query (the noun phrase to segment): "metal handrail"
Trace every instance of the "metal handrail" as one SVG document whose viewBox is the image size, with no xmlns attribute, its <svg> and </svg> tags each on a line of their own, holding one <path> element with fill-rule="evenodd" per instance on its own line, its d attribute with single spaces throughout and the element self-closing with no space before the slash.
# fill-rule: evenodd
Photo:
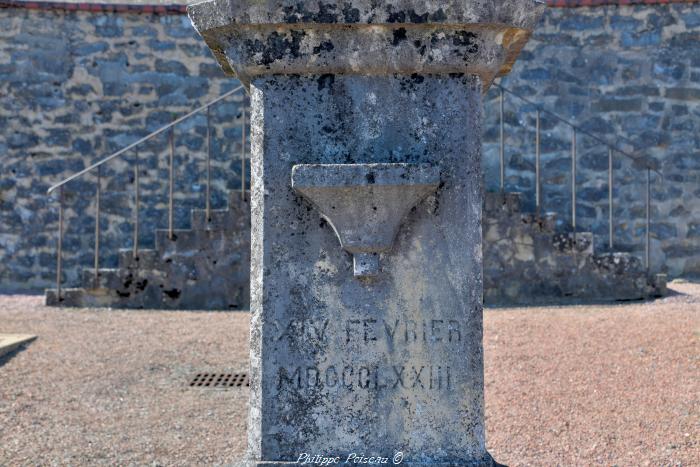
<svg viewBox="0 0 700 467">
<path fill-rule="evenodd" d="M 628 152 L 623 150 L 567 119 L 553 112 L 542 107 L 538 104 L 527 98 L 497 83 L 493 83 L 493 86 L 497 87 L 503 92 L 510 94 L 527 103 L 534 106 L 537 111 L 548 114 L 563 123 L 574 129 L 577 133 L 585 135 L 592 138 L 616 152 L 637 162 L 641 160 L 646 164 L 642 167 L 645 169 L 649 169 L 661 175 L 661 173 L 648 163 L 649 158 L 644 156 L 636 156 Z M 632 144 L 629 140 L 621 136 L 619 139 L 625 140 Z"/>
<path fill-rule="evenodd" d="M 126 153 L 132 149 L 162 133 L 168 131 L 168 238 L 173 241 L 174 237 L 173 208 L 174 204 L 174 131 L 176 125 L 203 111 L 206 111 L 207 129 L 206 154 L 206 222 L 211 222 L 211 192 L 210 188 L 211 180 L 211 117 L 210 108 L 216 104 L 245 88 L 241 85 L 202 105 L 156 130 L 105 158 L 74 174 L 49 188 L 46 194 L 50 195 L 54 190 L 59 189 L 59 222 L 57 244 L 57 266 L 56 285 L 57 301 L 62 301 L 62 267 L 64 224 L 64 185 L 94 170 L 97 171 L 95 203 L 94 278 L 94 287 L 99 289 L 100 247 L 100 239 L 101 189 L 102 165 Z M 134 158 L 133 258 L 138 260 L 139 238 L 140 176 L 140 159 L 137 151 Z M 241 121 L 242 128 L 241 149 L 242 168 L 241 177 L 241 188 L 242 196 L 245 201 L 245 172 L 246 168 L 245 159 L 246 150 L 245 111 L 244 106 Z"/>
<path fill-rule="evenodd" d="M 244 86 L 242 85 L 232 90 L 227 92 L 215 99 L 176 119 L 172 122 L 156 130 L 144 137 L 132 143 L 107 157 L 72 175 L 58 183 L 52 186 L 47 190 L 47 194 L 51 194 L 55 190 L 71 181 L 76 179 L 88 173 L 107 162 L 127 152 L 137 146 L 145 142 L 197 114 L 207 109 L 211 106 L 240 91 Z"/>
<path fill-rule="evenodd" d="M 576 190 L 577 166 L 577 133 L 585 134 L 608 148 L 608 246 L 612 250 L 614 243 L 613 188 L 613 154 L 616 152 L 636 162 L 643 159 L 644 165 L 635 169 L 646 172 L 644 261 L 648 274 L 651 269 L 651 228 L 650 230 L 652 205 L 651 188 L 651 171 L 662 177 L 662 173 L 650 164 L 648 157 L 637 157 L 611 144 L 579 126 L 553 112 L 543 108 L 538 104 L 499 84 L 493 83 L 495 87 L 499 89 L 499 165 L 499 182 L 501 194 L 505 189 L 505 144 L 504 111 L 505 93 L 512 95 L 525 102 L 535 107 L 536 113 L 535 158 L 535 190 L 536 214 L 539 218 L 541 211 L 541 156 L 540 152 L 541 134 L 541 112 L 547 113 L 571 128 L 572 132 L 571 147 L 571 228 L 573 233 L 572 238 L 574 245 L 577 241 Z M 625 140 L 629 142 L 627 138 L 619 138 Z"/>
</svg>

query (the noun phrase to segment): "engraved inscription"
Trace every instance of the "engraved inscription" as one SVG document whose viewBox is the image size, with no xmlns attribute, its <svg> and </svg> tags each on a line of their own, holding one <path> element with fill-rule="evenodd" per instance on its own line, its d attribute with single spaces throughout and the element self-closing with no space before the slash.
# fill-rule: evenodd
<svg viewBox="0 0 700 467">
<path fill-rule="evenodd" d="M 344 320 L 306 320 L 273 321 L 274 331 L 271 335 L 272 342 L 295 346 L 303 343 L 311 346 L 295 350 L 303 355 L 307 352 L 314 357 L 335 355 L 339 358 L 315 360 L 322 362 L 278 367 L 275 385 L 278 390 L 288 389 L 301 390 L 351 391 L 360 390 L 375 391 L 392 390 L 431 391 L 451 391 L 455 385 L 455 367 L 436 365 L 427 358 L 434 347 L 452 347 L 457 356 L 466 339 L 467 321 L 437 317 L 422 320 L 400 319 L 387 319 L 368 317 L 351 317 Z M 346 353 L 357 354 L 361 347 L 367 350 L 365 357 L 378 364 L 356 364 L 337 363 Z"/>
<path fill-rule="evenodd" d="M 274 341 L 305 342 L 325 343 L 333 336 L 341 336 L 345 344 L 363 343 L 368 344 L 375 342 L 386 341 L 393 344 L 432 343 L 439 343 L 458 344 L 463 340 L 466 323 L 461 321 L 450 319 L 433 319 L 420 321 L 395 319 L 391 320 L 368 318 L 362 319 L 348 319 L 343 322 L 333 323 L 328 320 L 319 321 L 309 320 L 292 320 L 285 323 L 274 320 L 275 333 L 273 337 Z"/>
<path fill-rule="evenodd" d="M 419 341 L 426 342 L 462 342 L 462 326 L 459 321 L 438 319 L 426 320 L 418 322 L 413 320 L 399 320 L 391 321 L 371 319 L 353 319 L 345 321 L 345 340 L 347 344 L 353 341 L 362 341 L 366 343 L 379 340 L 384 336 L 389 342 L 404 343 L 410 343 Z"/>
<path fill-rule="evenodd" d="M 349 365 L 339 366 L 331 365 L 324 368 L 320 368 L 316 366 L 299 366 L 292 368 L 280 367 L 278 371 L 277 386 L 278 390 L 289 387 L 297 389 L 342 389 L 351 390 L 355 389 L 372 390 L 394 389 L 401 388 L 419 390 L 452 390 L 453 378 L 450 367 L 435 366 L 433 365 L 425 366 L 393 365 L 388 367 L 372 366 L 357 366 Z"/>
</svg>

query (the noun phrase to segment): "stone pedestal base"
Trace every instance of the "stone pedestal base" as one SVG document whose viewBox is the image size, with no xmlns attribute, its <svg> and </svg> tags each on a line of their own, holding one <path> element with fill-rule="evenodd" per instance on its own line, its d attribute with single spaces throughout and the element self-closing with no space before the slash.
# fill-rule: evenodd
<svg viewBox="0 0 700 467">
<path fill-rule="evenodd" d="M 386 463 L 378 462 L 373 464 L 365 463 L 342 462 L 330 464 L 323 464 L 330 467 L 337 466 L 342 466 L 346 467 L 362 465 L 367 466 L 373 465 L 380 466 L 393 466 L 397 465 L 403 467 L 508 467 L 496 462 L 490 457 L 482 461 L 466 462 L 448 462 L 428 463 L 396 462 L 390 457 Z M 304 465 L 313 466 L 318 466 L 322 464 L 318 463 L 306 463 L 306 464 L 294 462 L 257 462 L 245 467 L 284 467 Z"/>
<path fill-rule="evenodd" d="M 252 278 L 250 456 L 259 462 L 275 459 L 296 460 L 301 453 L 339 456 L 345 460 L 350 453 L 391 457 L 401 450 L 405 463 L 446 458 L 463 467 L 486 457 L 483 410 L 481 239 L 482 184 L 480 166 L 480 132 L 482 83 L 478 77 L 461 75 L 404 77 L 324 76 L 276 76 L 257 79 L 252 83 L 252 173 L 257 177 L 252 189 Z M 352 253 L 344 249 L 376 244 L 382 244 L 377 273 L 370 277 L 355 274 Z M 373 242 L 391 222 L 394 211 L 385 205 L 394 195 L 404 197 L 424 186 L 429 194 L 411 200 L 392 239 Z M 330 171 L 328 176 L 302 177 L 299 170 Z"/>
<path fill-rule="evenodd" d="M 318 3 L 314 0 L 209 0 L 187 7 L 192 21 L 226 71 L 235 73 L 250 89 L 252 107 L 251 124 L 252 221 L 251 242 L 251 399 L 248 428 L 248 455 L 252 466 L 300 465 L 299 454 L 340 456 L 336 465 L 370 464 L 347 459 L 350 453 L 387 457 L 384 465 L 464 467 L 495 465 L 486 450 L 484 422 L 482 325 L 482 242 L 481 113 L 483 92 L 497 75 L 507 73 L 545 6 L 536 0 L 368 1 Z M 392 459 L 400 451 L 401 463 Z"/>
</svg>

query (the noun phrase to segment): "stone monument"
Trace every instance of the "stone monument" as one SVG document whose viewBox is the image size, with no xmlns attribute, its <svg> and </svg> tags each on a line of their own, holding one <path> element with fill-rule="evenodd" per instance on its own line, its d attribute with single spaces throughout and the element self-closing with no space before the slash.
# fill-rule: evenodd
<svg viewBox="0 0 700 467">
<path fill-rule="evenodd" d="M 191 20 L 225 70 L 249 86 L 252 104 L 252 246 L 251 397 L 248 430 L 248 466 L 376 463 L 447 466 L 493 465 L 485 446 L 483 390 L 481 212 L 483 192 L 480 165 L 482 95 L 494 78 L 509 71 L 545 6 L 534 0 L 345 0 L 210 0 L 188 7 Z"/>
</svg>

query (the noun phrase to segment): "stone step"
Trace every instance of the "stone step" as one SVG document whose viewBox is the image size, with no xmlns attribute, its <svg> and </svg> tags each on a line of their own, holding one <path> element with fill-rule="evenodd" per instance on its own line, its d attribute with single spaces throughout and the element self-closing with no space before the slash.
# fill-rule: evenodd
<svg viewBox="0 0 700 467">
<path fill-rule="evenodd" d="M 517 192 L 507 192 L 503 193 L 499 192 L 485 192 L 484 201 L 484 213 L 491 215 L 509 215 L 516 214 L 521 212 L 521 193 Z"/>
<path fill-rule="evenodd" d="M 206 210 L 200 209 L 193 209 L 191 212 L 191 220 L 192 230 L 232 230 L 237 228 L 238 220 L 233 212 L 228 209 L 221 209 L 211 210 L 210 213 L 209 219 L 207 219 Z"/>
<path fill-rule="evenodd" d="M 228 254 L 235 252 L 241 242 L 249 246 L 249 241 L 248 237 L 244 238 L 237 234 L 242 231 L 238 229 L 230 230 L 192 230 L 186 229 L 173 231 L 173 239 L 169 238 L 168 230 L 156 230 L 156 250 L 161 255 L 162 261 L 167 262 L 170 255 L 177 254 L 202 256 L 207 254 L 214 255 Z"/>
<path fill-rule="evenodd" d="M 556 224 L 558 217 L 556 213 L 551 212 L 547 212 L 539 216 L 531 213 L 521 214 L 521 220 L 523 224 L 527 224 L 532 225 L 538 227 L 540 231 L 553 233 L 556 232 Z"/>
<path fill-rule="evenodd" d="M 117 269 L 102 268 L 98 270 L 97 278 L 95 276 L 95 271 L 91 268 L 86 268 L 81 271 L 81 283 L 84 289 L 106 288 L 109 289 L 116 289 L 122 287 L 122 269 Z"/>
<path fill-rule="evenodd" d="M 161 260 L 161 257 L 155 249 L 140 249 L 136 258 L 134 259 L 133 250 L 129 248 L 130 249 L 119 249 L 118 262 L 119 268 L 125 269 L 134 268 L 144 268 L 151 269 L 157 267 Z"/>
<path fill-rule="evenodd" d="M 47 306 L 79 307 L 86 307 L 109 308 L 113 306 L 119 299 L 117 295 L 114 291 L 107 289 L 97 289 L 87 290 L 83 288 L 61 288 L 61 299 L 59 302 L 56 289 L 46 289 L 45 293 L 46 303 Z"/>
<path fill-rule="evenodd" d="M 245 197 L 242 197 L 240 190 L 233 190 L 229 192 L 227 202 L 228 200 L 228 210 L 235 210 L 239 206 L 250 206 L 250 190 L 245 190 Z"/>
<path fill-rule="evenodd" d="M 645 268 L 641 259 L 631 253 L 625 252 L 610 252 L 606 253 L 594 254 L 593 261 L 595 265 L 603 270 L 612 271 L 618 274 L 623 274 L 633 272 L 644 272 Z"/>
<path fill-rule="evenodd" d="M 170 252 L 179 251 L 179 252 L 197 250 L 199 246 L 197 242 L 199 237 L 197 231 L 189 229 L 175 229 L 171 238 L 167 229 L 157 229 L 155 237 L 155 249 L 159 254 L 163 255 Z"/>
<path fill-rule="evenodd" d="M 65 289 L 64 298 L 59 304 L 56 299 L 55 291 L 47 291 L 47 303 L 52 305 L 84 307 L 91 307 L 173 309 L 247 309 L 249 301 L 249 257 L 236 251 L 229 255 L 208 256 L 204 253 L 199 255 L 190 255 L 173 253 L 154 269 L 99 269 L 96 283 L 93 270 L 87 269 L 82 271 L 83 288 Z"/>
<path fill-rule="evenodd" d="M 578 232 L 576 233 L 570 232 L 568 233 L 555 233 L 552 237 L 552 243 L 555 250 L 564 253 L 573 253 L 587 255 L 594 255 L 593 232 Z"/>
</svg>

